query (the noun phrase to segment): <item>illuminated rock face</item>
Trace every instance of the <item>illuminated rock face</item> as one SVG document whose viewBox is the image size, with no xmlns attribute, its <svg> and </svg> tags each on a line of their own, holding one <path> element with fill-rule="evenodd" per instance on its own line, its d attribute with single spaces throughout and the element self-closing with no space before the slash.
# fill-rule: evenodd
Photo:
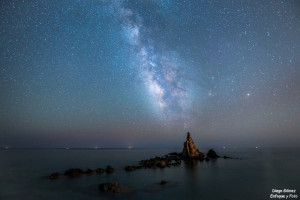
<svg viewBox="0 0 300 200">
<path fill-rule="evenodd" d="M 186 158 L 195 158 L 204 159 L 204 154 L 199 151 L 196 147 L 191 136 L 189 132 L 187 134 L 187 139 L 185 143 L 184 141 L 184 147 L 182 152 L 182 156 Z"/>
</svg>

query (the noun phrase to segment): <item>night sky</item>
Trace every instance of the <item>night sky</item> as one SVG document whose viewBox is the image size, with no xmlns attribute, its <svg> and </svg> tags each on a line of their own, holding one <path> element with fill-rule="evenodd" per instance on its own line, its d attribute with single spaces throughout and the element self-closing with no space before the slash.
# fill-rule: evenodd
<svg viewBox="0 0 300 200">
<path fill-rule="evenodd" d="M 93 0 L 89 1 L 70 0 L 12 1 L 0 1 L 0 93 L 0 146 L 19 147 L 151 147 L 182 147 L 187 131 L 190 131 L 198 147 L 239 147 L 300 146 L 300 1 L 295 0 L 279 1 L 189 1 L 177 0 L 110 1 Z"/>
</svg>

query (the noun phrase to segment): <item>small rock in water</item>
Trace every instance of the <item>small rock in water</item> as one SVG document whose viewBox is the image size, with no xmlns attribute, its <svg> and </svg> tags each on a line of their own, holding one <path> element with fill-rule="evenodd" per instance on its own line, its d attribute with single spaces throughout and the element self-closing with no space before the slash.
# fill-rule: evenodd
<svg viewBox="0 0 300 200">
<path fill-rule="evenodd" d="M 210 160 L 209 157 L 206 156 L 205 159 L 205 161 L 209 161 Z"/>
<path fill-rule="evenodd" d="M 84 171 L 82 169 L 76 168 L 72 168 L 70 169 L 66 171 L 65 171 L 64 175 L 71 177 L 71 178 L 80 176 L 80 175 L 84 174 Z"/>
<path fill-rule="evenodd" d="M 220 156 L 216 154 L 216 152 L 212 149 L 210 149 L 207 154 L 208 157 L 215 159 L 215 158 L 219 158 Z"/>
<path fill-rule="evenodd" d="M 116 182 L 113 182 L 109 183 L 103 183 L 99 185 L 99 190 L 107 192 L 119 193 L 120 191 L 118 187 L 118 183 Z"/>
<path fill-rule="evenodd" d="M 112 166 L 108 165 L 106 169 L 106 172 L 109 173 L 113 173 L 114 172 L 114 168 Z"/>
</svg>

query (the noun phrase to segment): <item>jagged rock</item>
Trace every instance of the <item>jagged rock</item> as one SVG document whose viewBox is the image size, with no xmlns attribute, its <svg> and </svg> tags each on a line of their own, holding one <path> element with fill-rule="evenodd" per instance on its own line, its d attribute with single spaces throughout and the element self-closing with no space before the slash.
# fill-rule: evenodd
<svg viewBox="0 0 300 200">
<path fill-rule="evenodd" d="M 205 159 L 205 161 L 209 161 L 210 159 L 210 158 L 206 156 Z"/>
<path fill-rule="evenodd" d="M 184 141 L 184 147 L 182 152 L 182 156 L 185 158 L 202 159 L 204 159 L 204 154 L 199 151 L 196 147 L 191 136 L 189 132 L 187 134 L 187 139 L 185 143 Z"/>
<path fill-rule="evenodd" d="M 118 187 L 118 183 L 116 182 L 112 182 L 110 183 L 103 183 L 99 185 L 99 190 L 101 190 L 107 192 L 109 191 L 115 193 L 119 193 L 120 191 Z"/>
<path fill-rule="evenodd" d="M 108 165 L 106 169 L 106 172 L 109 173 L 113 173 L 114 172 L 114 168 L 112 166 Z"/>
<path fill-rule="evenodd" d="M 82 169 L 76 168 L 72 168 L 70 169 L 66 171 L 65 171 L 64 175 L 71 177 L 71 178 L 80 176 L 80 175 L 84 174 L 84 171 Z"/>
<path fill-rule="evenodd" d="M 63 175 L 58 172 L 54 172 L 56 173 L 52 173 L 49 177 L 51 179 L 57 179 L 61 177 Z"/>
<path fill-rule="evenodd" d="M 215 158 L 219 158 L 220 156 L 216 154 L 216 152 L 212 149 L 210 149 L 207 154 L 208 157 L 215 159 Z"/>
</svg>

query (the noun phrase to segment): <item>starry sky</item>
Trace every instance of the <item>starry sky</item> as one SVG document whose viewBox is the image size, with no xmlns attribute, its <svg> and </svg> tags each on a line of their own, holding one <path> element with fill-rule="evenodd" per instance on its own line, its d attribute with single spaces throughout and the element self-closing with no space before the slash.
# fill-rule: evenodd
<svg viewBox="0 0 300 200">
<path fill-rule="evenodd" d="M 37 0 L 9 1 L 0 1 L 0 93 L 0 146 L 19 147 L 142 147 L 181 147 L 186 135 L 186 131 L 190 131 L 198 147 L 239 147 L 300 146 L 300 2 L 296 0 L 278 1 L 251 1 L 147 0 L 109 1 L 93 0 L 87 1 L 73 0 L 55 1 Z"/>
</svg>

